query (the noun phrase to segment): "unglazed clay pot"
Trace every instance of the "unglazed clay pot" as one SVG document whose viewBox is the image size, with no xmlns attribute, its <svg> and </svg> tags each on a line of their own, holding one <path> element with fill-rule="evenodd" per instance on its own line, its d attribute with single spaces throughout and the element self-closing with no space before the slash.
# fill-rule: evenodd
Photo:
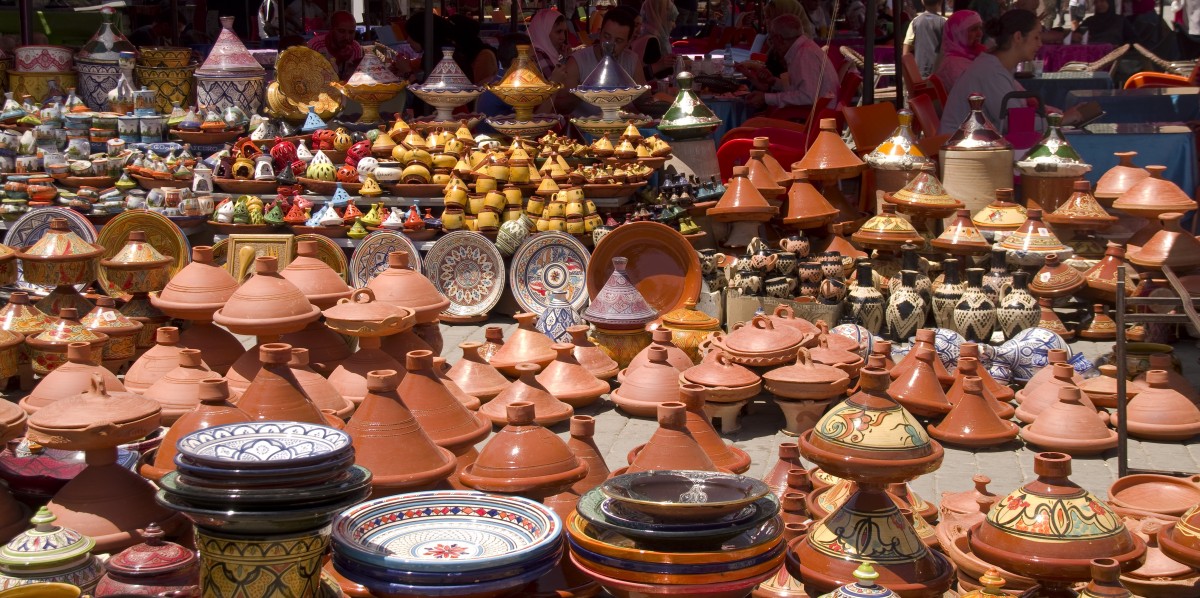
<svg viewBox="0 0 1200 598">
<path fill-rule="evenodd" d="M 389 267 L 367 283 L 367 287 L 374 291 L 378 300 L 387 302 L 411 309 L 415 312 L 417 323 L 437 322 L 438 315 L 450 305 L 449 300 L 442 296 L 428 279 L 419 272 L 408 269 L 408 252 L 399 251 L 390 253 L 388 257 Z"/>
<path fill-rule="evenodd" d="M 693 366 L 694 362 L 688 354 L 673 343 L 671 331 L 660 328 L 651 331 L 652 343 L 643 349 L 633 358 L 625 369 L 618 377 L 619 382 L 623 381 L 625 373 L 633 371 L 649 362 L 648 350 L 654 346 L 663 347 L 667 352 L 667 361 L 677 369 L 682 372 Z"/>
<path fill-rule="evenodd" d="M 409 329 L 396 334 L 392 334 L 381 338 L 381 349 L 398 361 L 403 360 L 408 353 L 414 351 L 429 351 L 436 354 L 432 346 L 426 342 L 411 329 Z"/>
<path fill-rule="evenodd" d="M 538 382 L 542 384 L 551 395 L 576 408 L 590 405 L 611 390 L 609 384 L 596 378 L 574 358 L 574 345 L 569 343 L 557 343 L 551 346 L 557 353 L 557 358 L 535 377 Z"/>
<path fill-rule="evenodd" d="M 485 328 L 485 341 L 479 351 L 480 356 L 486 361 L 490 361 L 491 357 L 502 348 L 504 344 L 503 329 L 498 326 L 489 326 Z"/>
<path fill-rule="evenodd" d="M 793 327 L 776 327 L 772 321 L 764 316 L 755 316 L 750 322 L 739 323 L 727 336 L 718 331 L 710 334 L 711 341 L 714 346 L 722 349 L 736 362 L 747 366 L 764 367 L 783 364 L 793 359 L 795 352 L 805 339 L 803 334 Z"/>
<path fill-rule="evenodd" d="M 610 472 L 601 453 L 594 440 L 595 428 L 595 420 L 592 416 L 574 415 L 570 421 L 570 435 L 567 441 L 567 446 L 576 458 L 588 466 L 588 473 L 583 479 L 575 483 L 566 491 L 546 498 L 543 503 L 555 509 L 561 515 L 564 510 L 569 517 L 581 495 L 597 487 L 609 477 Z"/>
<path fill-rule="evenodd" d="M 232 296 L 238 287 L 238 283 L 225 269 L 214 262 L 212 246 L 197 246 L 192 248 L 192 261 L 173 276 L 162 291 L 150 293 L 150 300 L 153 306 L 171 317 L 190 320 L 211 320 L 214 312 L 221 308 Z"/>
<path fill-rule="evenodd" d="M 691 367 L 680 374 L 680 383 L 698 384 L 707 390 L 707 401 L 720 403 L 745 401 L 757 395 L 762 387 L 762 381 L 757 374 L 745 367 L 735 363 L 721 350 L 713 350 L 708 353 L 700 364 Z"/>
<path fill-rule="evenodd" d="M 1109 364 L 1098 366 L 1101 375 L 1087 380 L 1079 385 L 1080 390 L 1099 408 L 1108 409 L 1117 409 L 1117 366 Z M 1136 380 L 1126 381 L 1126 395 L 1127 401 L 1131 401 L 1139 394 L 1148 388 L 1145 382 Z"/>
<path fill-rule="evenodd" d="M 361 403 L 366 394 L 366 376 L 370 371 L 381 370 L 394 370 L 405 373 L 404 365 L 382 350 L 380 339 L 375 337 L 361 337 L 359 341 L 359 349 L 334 369 L 327 379 L 335 387 L 342 396 L 353 403 Z"/>
<path fill-rule="evenodd" d="M 209 378 L 198 382 L 196 391 L 199 402 L 195 409 L 178 418 L 165 434 L 159 447 L 145 458 L 138 471 L 145 477 L 156 482 L 165 474 L 176 469 L 174 458 L 177 453 L 177 442 L 190 433 L 219 425 L 248 422 L 252 421 L 250 417 L 231 403 L 227 382 L 220 378 Z"/>
<path fill-rule="evenodd" d="M 496 425 L 504 425 L 508 420 L 508 405 L 517 402 L 529 402 L 535 407 L 535 420 L 539 426 L 549 426 L 569 419 L 574 413 L 573 407 L 569 404 L 562 402 L 549 392 L 536 377 L 539 367 L 530 363 L 522 363 L 515 366 L 520 377 L 501 393 L 480 409 L 479 413 L 489 419 Z"/>
<path fill-rule="evenodd" d="M 916 367 L 917 356 L 920 348 L 926 348 L 934 352 L 936 357 L 935 336 L 935 329 L 923 328 L 916 331 L 913 344 L 906 356 L 889 371 L 889 375 L 894 380 L 907 373 L 909 369 Z M 953 384 L 954 377 L 948 371 L 939 359 L 934 359 L 932 364 L 938 380 L 945 389 Z"/>
<path fill-rule="evenodd" d="M 1034 389 L 1017 408 L 1015 414 L 1018 420 L 1024 423 L 1031 424 L 1035 422 L 1046 409 L 1058 403 L 1060 396 L 1060 390 L 1064 388 L 1078 388 L 1074 379 L 1075 373 L 1069 364 L 1057 363 L 1052 366 L 1054 375 L 1052 379 Z M 1078 402 L 1090 409 L 1099 421 L 1103 424 L 1107 424 L 1108 420 L 1107 413 L 1099 413 L 1096 407 L 1085 395 L 1081 395 Z"/>
<path fill-rule="evenodd" d="M 947 401 L 953 406 L 957 406 L 964 393 L 964 378 L 971 376 L 979 376 L 983 385 L 981 394 L 987 399 L 987 404 L 996 414 L 1002 420 L 1010 419 L 1015 414 L 1015 409 L 1008 403 L 997 400 L 981 376 L 988 375 L 986 368 L 981 368 L 977 359 L 973 357 L 960 357 L 958 367 L 955 374 L 955 382 L 946 394 Z"/>
<path fill-rule="evenodd" d="M 1010 387 L 1000 384 L 983 367 L 976 375 L 980 376 L 984 384 L 985 389 L 997 400 L 1006 403 L 1013 400 L 1015 393 Z M 978 361 L 980 357 L 979 345 L 974 342 L 964 342 L 959 347 L 960 364 L 963 357 L 975 358 Z"/>
<path fill-rule="evenodd" d="M 976 376 L 969 376 L 962 379 L 962 393 L 957 403 L 941 422 L 928 426 L 928 433 L 934 438 L 946 444 L 971 447 L 984 447 L 1001 445 L 1015 439 L 1019 431 L 1015 423 L 1001 419 L 992 407 L 994 400 L 985 396 L 982 381 Z"/>
<path fill-rule="evenodd" d="M 506 405 L 507 425 L 484 446 L 475 462 L 467 467 L 459 476 L 463 484 L 479 491 L 519 494 L 530 498 L 541 499 L 561 492 L 587 477 L 588 465 L 580 460 L 557 435 L 535 423 L 535 406 L 522 400 Z"/>
<path fill-rule="evenodd" d="M 235 404 L 253 420 L 264 421 L 296 421 L 314 424 L 328 424 L 327 420 L 306 393 L 288 365 L 292 358 L 292 346 L 281 343 L 268 343 L 260 346 L 259 353 L 262 368 Z"/>
<path fill-rule="evenodd" d="M 799 331 L 806 338 L 801 343 L 807 347 L 815 346 L 816 338 L 822 330 L 816 325 L 803 318 L 796 316 L 791 306 L 786 304 L 779 304 L 775 309 L 770 318 L 773 324 L 777 327 L 783 325 L 792 327 Z"/>
<path fill-rule="evenodd" d="M 336 388 L 324 377 L 309 367 L 309 349 L 292 347 L 291 352 L 291 358 L 289 362 L 289 368 L 305 393 L 320 412 L 331 411 L 337 417 L 344 420 L 350 417 L 355 407 L 352 402 L 344 398 Z"/>
<path fill-rule="evenodd" d="M 1146 380 L 1149 388 L 1140 393 L 1128 403 L 1126 411 L 1127 416 L 1126 425 L 1131 435 L 1140 438 L 1164 441 L 1188 439 L 1200 432 L 1200 409 L 1185 396 L 1169 386 L 1168 372 L 1161 370 L 1152 370 L 1146 373 Z M 1110 417 L 1114 425 L 1118 425 L 1118 415 L 1115 413 Z"/>
<path fill-rule="evenodd" d="M 431 489 L 448 479 L 454 472 L 457 460 L 452 452 L 435 444 L 423 430 L 396 391 L 400 381 L 400 374 L 394 370 L 372 371 L 367 375 L 368 393 L 344 430 L 353 440 L 355 451 L 355 463 L 371 470 L 373 496 L 383 496 L 404 492 Z"/>
<path fill-rule="evenodd" d="M 132 392 L 143 393 L 163 376 L 177 367 L 179 362 L 179 353 L 184 347 L 179 344 L 179 330 L 174 327 L 161 327 L 156 332 L 156 345 L 141 356 L 131 365 L 125 376 L 125 388 Z"/>
<path fill-rule="evenodd" d="M 488 360 L 492 366 L 510 376 L 519 376 L 517 365 L 523 363 L 533 363 L 541 369 L 554 360 L 557 354 L 552 348 L 553 341 L 537 330 L 535 326 L 537 315 L 532 313 L 519 313 L 514 316 L 519 325 L 505 341 L 503 346 Z M 500 420 L 505 421 L 506 415 Z"/>
<path fill-rule="evenodd" d="M 278 262 L 276 257 L 258 257 L 255 261 L 255 275 L 246 280 L 222 307 L 213 314 L 214 321 L 236 333 L 250 335 L 278 335 L 301 330 L 308 324 L 321 316 L 321 310 L 310 303 L 297 287 L 278 273 Z"/>
<path fill-rule="evenodd" d="M 657 413 L 657 404 L 668 401 L 674 401 L 679 392 L 679 371 L 667 361 L 666 350 L 661 347 L 651 347 L 647 364 L 625 377 L 620 387 L 610 393 L 610 399 L 626 412 L 636 416 L 647 417 Z"/>
<path fill-rule="evenodd" d="M 86 343 L 72 343 L 67 346 L 67 363 L 57 368 L 40 380 L 32 392 L 20 400 L 19 405 L 26 413 L 31 414 L 60 399 L 81 394 L 90 388 L 92 374 L 99 374 L 107 387 L 119 392 L 126 389 L 117 377 L 109 370 L 100 366 L 94 362 L 90 346 Z"/>
<path fill-rule="evenodd" d="M 458 489 L 465 488 L 458 483 L 458 474 L 477 457 L 474 446 L 491 432 L 491 423 L 486 417 L 470 411 L 451 394 L 433 370 L 433 355 L 427 351 L 414 351 L 407 356 L 405 365 L 407 372 L 397 388 L 397 393 L 429 437 L 439 446 L 448 449 L 458 457 L 455 473 L 449 482 Z"/>
<path fill-rule="evenodd" d="M 788 490 L 808 492 L 813 488 L 808 479 L 804 464 L 801 460 L 798 444 L 791 442 L 785 442 L 778 445 L 778 459 L 762 479 L 772 490 L 777 496 L 782 497 L 783 493 Z M 794 487 L 790 473 L 793 469 L 797 472 Z"/>
<path fill-rule="evenodd" d="M 720 471 L 687 427 L 687 408 L 683 403 L 671 401 L 661 403 L 657 406 L 658 428 L 647 443 L 643 446 L 629 466 L 613 472 L 613 476 L 641 471 L 660 470 L 679 470 Z"/>
<path fill-rule="evenodd" d="M 434 357 L 434 370 L 443 384 L 457 400 L 471 411 L 477 411 L 481 407 L 482 403 L 479 399 L 466 393 L 459 387 L 455 381 L 448 377 L 447 372 L 449 367 L 445 358 L 439 357 Z"/>
<path fill-rule="evenodd" d="M 889 395 L 912 413 L 926 417 L 940 417 L 950 412 L 952 406 L 943 391 L 933 364 L 938 360 L 933 350 L 924 347 L 914 348 L 917 354 L 912 366 L 899 377 L 893 380 L 888 390 Z"/>
<path fill-rule="evenodd" d="M 567 328 L 575 348 L 573 352 L 577 361 L 596 377 L 601 380 L 608 380 L 616 376 L 619 372 L 619 365 L 600 347 L 594 344 L 588 337 L 589 326 L 584 325 L 578 325 Z"/>
<path fill-rule="evenodd" d="M 331 329 L 319 320 L 311 323 L 299 332 L 286 334 L 279 337 L 279 341 L 291 345 L 295 348 L 308 349 L 309 367 L 323 376 L 328 376 L 346 359 L 352 355 L 352 349 L 346 338 Z M 183 341 L 186 345 L 186 332 Z"/>
<path fill-rule="evenodd" d="M 841 334 L 830 334 L 822 333 L 818 338 L 818 345 L 809 351 L 811 359 L 815 363 L 833 366 L 843 371 L 850 377 L 857 377 L 859 371 L 866 361 L 856 352 L 858 344 L 852 342 L 856 350 L 850 350 L 835 347 L 834 339 L 840 339 L 851 340 Z M 848 345 L 841 343 L 843 347 Z"/>
<path fill-rule="evenodd" d="M 1068 353 L 1062 349 L 1048 349 L 1047 354 L 1047 363 L 1045 367 L 1035 373 L 1026 383 L 1023 389 L 1016 392 L 1014 397 L 1019 404 L 1024 402 L 1025 398 L 1035 389 L 1045 383 L 1049 382 L 1055 378 L 1054 364 L 1067 363 Z M 1074 385 L 1079 386 L 1083 383 L 1083 378 L 1076 373 L 1072 373 L 1072 380 Z"/>
<path fill-rule="evenodd" d="M 454 364 L 446 374 L 454 380 L 463 391 L 483 401 L 490 400 L 508 387 L 510 383 L 502 374 L 483 359 L 479 352 L 484 344 L 477 342 L 465 342 L 458 345 L 463 352 L 463 357 Z"/>
<path fill-rule="evenodd" d="M 1134 382 L 1145 382 L 1146 374 L 1151 370 L 1161 370 L 1166 372 L 1168 376 L 1168 385 L 1194 402 L 1200 401 L 1200 394 L 1187 378 L 1180 373 L 1175 361 L 1169 353 L 1154 353 L 1147 358 L 1148 368 L 1135 377 Z"/>
<path fill-rule="evenodd" d="M 219 374 L 225 375 L 239 358 L 245 354 L 246 350 L 239 340 L 230 332 L 213 324 L 212 320 L 195 320 L 187 328 L 178 334 L 178 341 L 181 346 L 200 350 L 203 355 L 207 355 L 213 358 L 211 362 L 205 360 L 208 367 Z"/>
<path fill-rule="evenodd" d="M 321 309 L 332 307 L 341 298 L 349 297 L 352 290 L 339 274 L 317 257 L 318 246 L 316 241 L 298 241 L 297 246 L 297 256 L 279 274 L 297 287 L 311 303 Z"/>
<path fill-rule="evenodd" d="M 718 468 L 741 474 L 747 471 L 751 464 L 750 456 L 744 451 L 724 441 L 717 433 L 705 415 L 703 410 L 706 392 L 703 387 L 695 384 L 683 384 L 680 388 L 679 401 L 687 407 L 686 420 L 686 427 L 692 436 Z M 631 465 L 645 445 L 639 445 L 628 453 L 627 460 Z"/>
<path fill-rule="evenodd" d="M 200 380 L 222 377 L 207 368 L 202 361 L 200 351 L 193 349 L 181 349 L 179 353 L 178 366 L 166 374 L 143 393 L 145 397 L 157 401 L 162 408 L 162 417 L 164 425 L 171 425 L 181 416 L 195 409 L 198 404 L 197 393 L 197 386 Z"/>
</svg>

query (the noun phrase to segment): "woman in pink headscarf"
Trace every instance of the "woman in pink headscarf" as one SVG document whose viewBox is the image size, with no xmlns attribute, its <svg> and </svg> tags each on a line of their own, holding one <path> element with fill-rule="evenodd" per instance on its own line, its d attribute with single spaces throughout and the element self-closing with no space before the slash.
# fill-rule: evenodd
<svg viewBox="0 0 1200 598">
<path fill-rule="evenodd" d="M 549 78 L 554 69 L 565 62 L 568 52 L 568 31 L 565 17 L 555 9 L 541 9 L 533 17 L 528 27 L 528 33 L 535 51 L 537 62 L 543 76 Z"/>
<path fill-rule="evenodd" d="M 941 47 L 942 55 L 933 75 L 938 77 L 944 89 L 948 92 L 961 75 L 978 55 L 986 49 L 980 42 L 983 36 L 983 21 L 977 12 L 969 10 L 957 10 L 945 23 Z"/>
</svg>

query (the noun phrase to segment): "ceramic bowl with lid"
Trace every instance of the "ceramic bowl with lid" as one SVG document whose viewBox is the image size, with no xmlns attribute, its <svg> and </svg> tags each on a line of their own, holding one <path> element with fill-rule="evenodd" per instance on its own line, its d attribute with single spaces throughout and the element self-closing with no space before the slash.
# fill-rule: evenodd
<svg viewBox="0 0 1200 598">
<path fill-rule="evenodd" d="M 282 422 L 267 421 L 221 425 L 189 434 L 178 442 L 178 453 L 204 466 L 221 469 L 272 468 L 296 467 L 339 458 L 353 450 L 350 437 L 343 432 L 327 426 L 295 422 Z"/>
<path fill-rule="evenodd" d="M 664 521 L 692 521 L 722 517 L 742 510 L 770 492 L 769 486 L 759 480 L 741 475 L 704 471 L 664 471 L 652 470 L 619 475 L 608 480 L 599 487 L 600 493 L 634 510 Z"/>
</svg>

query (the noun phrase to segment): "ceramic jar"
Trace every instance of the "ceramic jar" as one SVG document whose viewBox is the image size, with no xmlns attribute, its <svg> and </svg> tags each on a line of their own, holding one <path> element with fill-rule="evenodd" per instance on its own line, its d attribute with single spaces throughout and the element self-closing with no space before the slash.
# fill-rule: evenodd
<svg viewBox="0 0 1200 598">
<path fill-rule="evenodd" d="M 901 274 L 899 286 L 893 289 L 889 296 L 885 315 L 888 337 L 895 342 L 906 342 L 924 324 L 927 314 L 926 303 L 916 288 L 917 271 L 909 270 L 903 270 Z"/>
<path fill-rule="evenodd" d="M 1001 301 L 996 311 L 996 317 L 999 325 L 1006 339 L 1012 339 L 1017 333 L 1037 325 L 1041 312 L 1036 299 L 1028 290 L 1029 273 L 1025 272 L 1018 272 L 1013 275 L 1013 285 L 1011 290 Z"/>
<path fill-rule="evenodd" d="M 220 110 L 230 106 L 235 106 L 250 114 L 259 112 L 263 106 L 265 83 L 265 70 L 249 52 L 233 30 L 234 17 L 220 17 L 222 30 L 204 63 L 195 71 L 197 104 Z"/>
<path fill-rule="evenodd" d="M 153 523 L 140 533 L 146 542 L 131 547 L 109 558 L 104 565 L 106 572 L 96 587 L 96 594 L 102 596 L 115 594 L 160 595 L 167 592 L 194 592 L 199 590 L 199 569 L 197 556 L 193 551 L 163 539 L 164 534 L 157 524 Z"/>
<path fill-rule="evenodd" d="M 538 315 L 536 328 L 554 342 L 567 342 L 570 338 L 567 328 L 582 322 L 567 299 L 566 291 L 554 291 L 543 312 Z"/>
<path fill-rule="evenodd" d="M 54 582 L 71 584 L 87 592 L 92 592 L 103 573 L 103 567 L 100 561 L 89 553 L 96 544 L 93 540 L 75 531 L 55 524 L 57 518 L 46 508 L 42 506 L 31 521 L 33 528 L 18 535 L 0 550 L 0 591 L 35 583 Z"/>
<path fill-rule="evenodd" d="M 859 262 L 857 266 L 857 284 L 851 287 L 847 297 L 847 301 L 853 321 L 864 327 L 873 334 L 879 334 L 883 326 L 884 314 L 886 303 L 884 297 L 874 285 L 872 271 L 870 262 Z"/>
<path fill-rule="evenodd" d="M 982 281 L 984 272 L 981 268 L 968 268 L 967 273 L 967 282 L 960 299 L 953 309 L 953 318 L 956 330 L 968 340 L 978 342 L 989 342 L 996 325 L 996 305 L 988 296 L 983 287 Z"/>
<path fill-rule="evenodd" d="M 668 312 L 662 316 L 662 328 L 670 331 L 672 335 L 671 340 L 672 344 L 682 350 L 691 358 L 693 363 L 697 363 L 701 360 L 700 345 L 710 332 L 720 330 L 720 321 L 696 309 L 696 300 L 688 299 L 684 307 Z"/>
<path fill-rule="evenodd" d="M 964 286 L 961 282 L 959 268 L 959 259 L 949 258 L 943 261 L 945 275 L 943 283 L 932 292 L 932 310 L 935 322 L 938 327 L 957 331 L 953 318 L 953 312 L 962 297 Z"/>
</svg>

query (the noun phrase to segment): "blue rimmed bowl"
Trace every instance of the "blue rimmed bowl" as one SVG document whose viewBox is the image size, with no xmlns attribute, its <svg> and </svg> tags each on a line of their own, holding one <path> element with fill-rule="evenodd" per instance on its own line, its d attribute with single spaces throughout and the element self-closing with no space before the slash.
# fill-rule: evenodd
<svg viewBox="0 0 1200 598">
<path fill-rule="evenodd" d="M 238 488 L 234 489 L 199 486 L 190 483 L 178 472 L 169 472 L 157 483 L 162 489 L 198 506 L 217 508 L 221 507 L 274 509 L 285 508 L 304 508 L 340 499 L 370 486 L 371 473 L 363 467 L 353 467 L 325 483 L 313 486 L 289 488 L 285 490 L 274 488 Z"/>
<path fill-rule="evenodd" d="M 563 531 L 561 519 L 550 509 L 539 503 L 524 498 L 499 496 L 469 491 L 427 491 L 381 498 L 355 506 L 338 515 L 333 522 L 332 540 L 335 551 L 344 557 L 377 567 L 434 573 L 450 571 L 456 572 L 490 568 L 533 560 L 559 549 Z"/>
<path fill-rule="evenodd" d="M 340 456 L 324 460 L 310 465 L 292 466 L 273 468 L 250 467 L 242 468 L 230 468 L 212 467 L 181 454 L 177 454 L 174 460 L 177 470 L 185 475 L 220 480 L 241 480 L 252 479 L 256 481 L 285 480 L 295 477 L 307 477 L 325 474 L 332 477 L 341 473 L 354 463 L 354 451 L 349 451 Z"/>
<path fill-rule="evenodd" d="M 256 422 L 221 425 L 191 433 L 178 441 L 178 452 L 198 464 L 221 469 L 280 468 L 304 467 L 340 457 L 353 450 L 350 438 L 346 433 L 327 426 L 296 422 L 262 421 Z"/>
<path fill-rule="evenodd" d="M 612 518 L 603 508 L 606 498 L 597 487 L 581 496 L 576 507 L 577 514 L 590 525 L 602 530 L 608 530 L 643 543 L 647 546 L 707 548 L 721 545 L 725 541 L 757 528 L 778 515 L 780 506 L 775 496 L 769 493 L 750 505 L 753 514 L 738 521 L 718 526 L 695 530 L 696 524 L 644 523 Z"/>
<path fill-rule="evenodd" d="M 333 555 L 333 561 L 338 570 L 352 576 L 364 576 L 386 582 L 416 585 L 463 585 L 496 581 L 523 575 L 531 571 L 542 569 L 548 565 L 553 566 L 564 556 L 565 548 L 560 548 L 535 559 L 483 569 L 463 571 L 423 572 L 380 567 L 368 564 L 346 557 L 335 551 Z"/>
<path fill-rule="evenodd" d="M 688 564 L 656 563 L 625 559 L 602 554 L 588 550 L 572 540 L 570 544 L 570 551 L 590 562 L 631 572 L 664 575 L 698 575 L 728 573 L 733 574 L 776 560 L 787 550 L 787 544 L 780 539 L 768 550 L 750 558 L 733 561 Z"/>
<path fill-rule="evenodd" d="M 516 595 L 521 588 L 540 579 L 557 565 L 557 560 L 512 577 L 487 582 L 463 584 L 406 584 L 359 573 L 345 568 L 344 561 L 335 558 L 333 562 L 336 570 L 345 578 L 361 585 L 371 591 L 373 595 L 387 596 L 391 598 L 497 598 L 503 596 Z"/>
</svg>

